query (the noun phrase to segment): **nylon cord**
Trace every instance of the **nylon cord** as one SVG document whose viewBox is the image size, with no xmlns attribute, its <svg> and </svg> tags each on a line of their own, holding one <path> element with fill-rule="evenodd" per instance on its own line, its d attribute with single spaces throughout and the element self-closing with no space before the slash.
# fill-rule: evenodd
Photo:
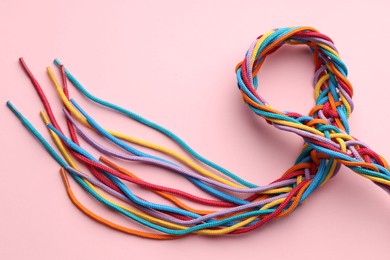
<svg viewBox="0 0 390 260">
<path fill-rule="evenodd" d="M 353 88 L 347 78 L 348 70 L 332 40 L 311 27 L 286 27 L 272 30 L 253 41 L 245 55 L 244 60 L 236 66 L 237 85 L 243 100 L 250 110 L 276 128 L 301 136 L 305 142 L 295 162 L 281 177 L 266 185 L 253 184 L 199 154 L 173 132 L 131 111 L 92 95 L 56 58 L 54 62 L 60 70 L 62 87 L 49 66 L 47 72 L 63 105 L 63 115 L 66 121 L 69 137 L 63 132 L 41 86 L 21 57 L 20 63 L 40 98 L 46 112 L 41 111 L 41 116 L 60 155 L 9 100 L 7 106 L 60 166 L 60 172 L 69 198 L 76 207 L 89 217 L 106 226 L 125 233 L 151 239 L 173 239 L 195 234 L 214 236 L 228 234 L 241 234 L 255 230 L 271 220 L 289 215 L 316 190 L 324 185 L 337 174 L 343 165 L 390 193 L 390 170 L 387 161 L 368 146 L 350 134 L 348 119 L 354 108 L 352 100 Z M 282 112 L 271 106 L 257 89 L 260 82 L 257 75 L 266 58 L 285 44 L 306 45 L 312 52 L 315 71 L 313 81 L 315 104 L 307 116 L 292 111 Z M 172 140 L 182 148 L 180 152 L 106 128 L 102 123 L 98 122 L 69 95 L 68 80 L 84 96 L 93 102 L 153 129 Z M 164 173 L 186 180 L 212 199 L 186 192 L 180 188 L 173 188 L 146 181 L 128 169 L 131 165 L 121 166 L 107 157 L 164 169 Z M 77 199 L 68 180 L 70 175 L 80 187 L 103 205 L 152 231 L 147 232 L 118 225 L 92 212 Z M 135 185 L 160 197 L 164 202 L 155 202 L 144 198 L 136 193 Z M 98 133 L 102 139 L 97 141 L 88 134 L 85 128 Z M 157 155 L 148 154 L 143 148 L 155 150 Z M 82 147 L 79 141 L 80 136 L 89 146 Z M 107 144 L 114 144 L 120 151 L 108 148 Z M 91 151 L 100 154 L 99 159 L 92 155 Z M 239 194 L 246 194 L 245 199 Z"/>
</svg>

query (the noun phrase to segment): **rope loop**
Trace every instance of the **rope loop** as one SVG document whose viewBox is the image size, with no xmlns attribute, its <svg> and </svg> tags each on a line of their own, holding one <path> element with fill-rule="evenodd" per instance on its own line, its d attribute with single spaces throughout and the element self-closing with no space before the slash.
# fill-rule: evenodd
<svg viewBox="0 0 390 260">
<path fill-rule="evenodd" d="M 306 167 L 306 172 L 315 173 L 309 175 L 312 179 L 317 175 L 333 177 L 342 163 L 359 174 L 376 182 L 376 178 L 384 178 L 389 181 L 390 172 L 387 162 L 379 155 L 373 151 L 366 145 L 350 135 L 350 130 L 348 119 L 354 108 L 352 100 L 353 90 L 351 83 L 347 79 L 348 71 L 333 42 L 329 37 L 320 33 L 316 29 L 309 27 L 287 27 L 273 30 L 257 38 L 250 46 L 243 61 L 236 66 L 236 72 L 239 89 L 245 102 L 251 110 L 278 129 L 295 133 L 301 136 L 305 141 L 303 149 L 296 162 L 299 163 L 304 161 L 309 163 Z M 313 53 L 313 57 L 315 70 L 313 83 L 314 87 L 315 105 L 307 115 L 301 115 L 295 112 L 282 112 L 274 108 L 260 95 L 256 92 L 258 85 L 257 74 L 265 60 L 267 56 L 275 52 L 284 44 L 307 45 Z M 389 189 L 388 181 L 379 183 L 382 188 Z M 319 184 L 313 184 L 313 188 L 317 188 Z M 326 177 L 322 177 L 322 181 L 326 181 Z M 324 167 L 325 172 L 321 171 Z"/>
</svg>

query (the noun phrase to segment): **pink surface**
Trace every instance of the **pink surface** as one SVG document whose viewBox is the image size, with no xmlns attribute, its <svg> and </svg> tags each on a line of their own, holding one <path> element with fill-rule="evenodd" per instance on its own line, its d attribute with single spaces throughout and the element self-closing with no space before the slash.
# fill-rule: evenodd
<svg viewBox="0 0 390 260">
<path fill-rule="evenodd" d="M 315 27 L 333 39 L 350 71 L 350 78 L 355 90 L 355 110 L 350 119 L 351 133 L 389 160 L 390 150 L 386 136 L 390 130 L 387 120 L 389 85 L 386 80 L 390 55 L 387 50 L 389 18 L 387 1 L 368 1 L 364 4 L 353 1 L 296 1 L 284 4 L 259 1 L 195 1 L 191 4 L 180 1 L 108 1 L 104 4 L 97 1 L 4 1 L 0 1 L 1 62 L 1 103 L 10 100 L 48 137 L 38 114 L 42 106 L 29 81 L 16 61 L 21 55 L 38 78 L 52 103 L 56 114 L 60 114 L 60 103 L 44 69 L 55 57 L 59 58 L 92 93 L 128 108 L 174 131 L 202 154 L 252 182 L 264 184 L 279 177 L 293 162 L 299 151 L 302 141 L 293 135 L 280 132 L 254 116 L 244 104 L 236 87 L 234 67 L 241 60 L 253 39 L 273 28 L 294 25 L 307 25 Z M 58 166 L 26 131 L 4 105 L 0 109 L 1 127 L 0 131 L 2 168 L 0 186 L 1 209 L 0 236 L 0 259 L 9 259 L 183 259 L 202 258 L 207 259 L 284 258 L 295 259 L 388 259 L 386 252 L 390 238 L 390 207 L 388 195 L 370 182 L 343 168 L 335 179 L 319 190 L 289 217 L 274 221 L 261 229 L 246 235 L 214 238 L 195 236 L 176 241 L 158 242 L 126 235 L 100 225 L 80 213 L 68 200 L 58 172 Z M 312 75 L 313 71 L 311 56 L 302 48 L 285 47 L 267 60 L 260 74 L 260 91 L 269 102 L 279 109 L 307 113 L 313 105 Z M 137 137 L 156 142 L 180 151 L 173 143 L 159 135 L 117 115 L 108 112 L 82 98 L 72 87 L 71 92 L 99 122 Z M 175 176 L 150 168 L 127 165 L 143 178 L 177 187 Z M 101 207 L 75 187 L 81 200 L 103 215 L 128 226 L 137 226 Z"/>
</svg>

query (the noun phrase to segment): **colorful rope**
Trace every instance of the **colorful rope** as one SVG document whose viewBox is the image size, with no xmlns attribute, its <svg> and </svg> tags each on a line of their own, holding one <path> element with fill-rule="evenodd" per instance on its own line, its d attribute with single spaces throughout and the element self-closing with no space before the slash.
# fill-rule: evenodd
<svg viewBox="0 0 390 260">
<path fill-rule="evenodd" d="M 46 112 L 41 111 L 42 118 L 61 155 L 56 152 L 45 139 L 23 115 L 8 101 L 7 105 L 12 111 L 61 166 L 60 172 L 70 199 L 80 210 L 93 219 L 114 229 L 133 235 L 155 239 L 174 239 L 194 233 L 206 235 L 238 234 L 248 232 L 258 228 L 272 219 L 287 216 L 315 190 L 324 184 L 337 173 L 341 165 L 345 165 L 358 174 L 372 181 L 390 194 L 390 175 L 388 162 L 365 144 L 350 135 L 348 119 L 353 109 L 352 97 L 353 93 L 352 87 L 347 78 L 347 69 L 331 39 L 310 27 L 287 27 L 273 30 L 259 37 L 252 43 L 243 60 L 236 67 L 238 86 L 244 100 L 251 110 L 278 129 L 294 133 L 302 137 L 304 141 L 303 148 L 294 165 L 279 178 L 268 185 L 258 186 L 246 181 L 222 167 L 201 156 L 174 133 L 126 109 L 96 97 L 87 91 L 77 80 L 58 60 L 54 61 L 61 71 L 62 87 L 49 67 L 48 73 L 64 106 L 63 112 L 67 122 L 69 137 L 64 134 L 40 85 L 21 58 L 20 63 L 36 90 L 44 106 Z M 307 116 L 294 112 L 281 112 L 272 107 L 256 91 L 258 84 L 257 74 L 266 57 L 274 52 L 286 43 L 307 45 L 313 53 L 315 69 L 314 79 L 315 105 Z M 100 105 L 120 113 L 163 134 L 174 141 L 188 153 L 196 162 L 170 149 L 111 130 L 107 129 L 91 117 L 88 112 L 69 96 L 68 80 L 87 98 Z M 204 198 L 181 190 L 144 181 L 132 172 L 117 165 L 105 157 L 111 157 L 159 167 L 184 178 L 201 190 L 211 195 L 213 199 Z M 72 191 L 67 175 L 71 176 L 83 189 L 101 203 L 113 210 L 154 231 L 150 232 L 136 230 L 121 226 L 103 218 L 92 212 L 79 202 Z M 138 196 L 127 183 L 137 185 L 156 194 L 168 202 L 167 204 L 153 202 Z M 83 127 L 88 127 L 101 135 L 106 141 L 119 147 L 121 152 L 108 148 L 87 134 Z M 79 143 L 80 137 L 104 156 L 96 158 Z M 163 158 L 135 148 L 133 144 L 154 150 L 167 156 Z M 186 205 L 185 200 L 190 201 L 195 205 L 213 206 L 214 210 L 204 209 Z M 83 172 L 78 164 L 84 164 L 91 174 Z M 246 199 L 239 194 L 247 194 Z"/>
</svg>

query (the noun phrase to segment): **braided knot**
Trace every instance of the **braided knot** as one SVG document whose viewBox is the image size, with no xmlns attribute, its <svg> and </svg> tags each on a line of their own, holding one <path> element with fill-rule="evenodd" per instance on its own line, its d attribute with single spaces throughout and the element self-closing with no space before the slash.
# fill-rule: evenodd
<svg viewBox="0 0 390 260">
<path fill-rule="evenodd" d="M 331 39 L 310 27 L 290 27 L 273 30 L 257 38 L 251 45 L 244 59 L 236 68 L 239 89 L 245 102 L 253 112 L 265 119 L 268 123 L 281 130 L 295 133 L 303 138 L 304 144 L 294 164 L 278 179 L 268 185 L 258 186 L 248 182 L 198 154 L 181 139 L 169 130 L 150 121 L 126 109 L 94 96 L 90 93 L 56 60 L 56 64 L 60 66 L 63 85 L 63 89 L 59 84 L 50 70 L 48 72 L 65 107 L 64 111 L 69 130 L 70 138 L 65 135 L 57 121 L 42 89 L 22 59 L 20 63 L 33 84 L 47 112 L 41 115 L 63 157 L 58 154 L 45 139 L 19 111 L 8 101 L 7 105 L 12 111 L 61 166 L 61 172 L 69 197 L 75 205 L 87 215 L 108 226 L 130 234 L 157 239 L 169 239 L 195 232 L 208 235 L 237 234 L 245 233 L 260 227 L 273 218 L 287 216 L 317 188 L 331 179 L 339 170 L 344 165 L 390 192 L 390 171 L 386 160 L 372 150 L 367 145 L 350 135 L 348 119 L 353 109 L 353 89 L 347 78 L 347 69 Z M 315 70 L 313 83 L 314 87 L 315 105 L 306 116 L 292 111 L 282 112 L 272 107 L 256 91 L 258 84 L 257 73 L 268 55 L 274 52 L 285 43 L 306 45 L 312 50 Z M 162 133 L 173 140 L 196 160 L 190 160 L 171 150 L 115 131 L 107 130 L 101 126 L 74 100 L 70 98 L 67 86 L 67 78 L 87 98 L 105 107 L 120 113 Z M 103 157 L 96 158 L 79 144 L 78 135 L 99 152 L 117 159 L 157 166 L 180 175 L 218 200 L 199 197 L 181 190 L 148 182 Z M 76 199 L 71 190 L 65 170 L 87 192 L 106 206 L 149 228 L 159 231 L 159 233 L 150 233 L 126 228 L 111 222 L 91 212 Z M 174 206 L 151 202 L 140 197 L 127 186 L 125 181 L 154 193 L 171 202 Z M 94 130 L 112 144 L 121 148 L 122 152 L 118 152 L 96 142 L 79 126 L 78 121 Z M 214 211 L 192 208 L 177 198 L 178 197 L 201 204 L 225 208 Z M 129 142 L 165 154 L 165 157 L 147 153 L 132 147 Z M 82 172 L 72 157 L 89 169 L 94 177 Z M 221 176 L 209 171 L 196 161 L 200 162 L 219 172 Z M 105 192 L 127 204 L 120 204 L 100 192 Z M 233 193 L 252 194 L 243 198 L 233 195 Z M 175 158 L 174 162 L 168 158 Z"/>
<path fill-rule="evenodd" d="M 289 27 L 276 29 L 258 37 L 251 45 L 247 52 L 244 60 L 237 65 L 236 70 L 238 85 L 244 100 L 251 110 L 278 129 L 295 133 L 304 138 L 304 144 L 301 152 L 295 162 L 294 166 L 287 170 L 284 176 L 297 179 L 297 183 L 303 180 L 311 180 L 309 186 L 303 195 L 303 199 L 321 185 L 325 183 L 336 174 L 341 165 L 345 165 L 357 173 L 369 179 L 386 190 L 390 192 L 390 173 L 388 164 L 385 160 L 366 145 L 350 135 L 348 119 L 353 109 L 353 89 L 347 78 L 348 71 L 331 39 L 310 27 Z M 302 44 L 307 45 L 313 53 L 315 71 L 313 83 L 314 87 L 315 105 L 307 115 L 301 115 L 295 112 L 282 112 L 275 109 L 269 104 L 256 92 L 258 84 L 257 73 L 268 55 L 273 53 L 285 43 L 297 45 Z"/>
</svg>

